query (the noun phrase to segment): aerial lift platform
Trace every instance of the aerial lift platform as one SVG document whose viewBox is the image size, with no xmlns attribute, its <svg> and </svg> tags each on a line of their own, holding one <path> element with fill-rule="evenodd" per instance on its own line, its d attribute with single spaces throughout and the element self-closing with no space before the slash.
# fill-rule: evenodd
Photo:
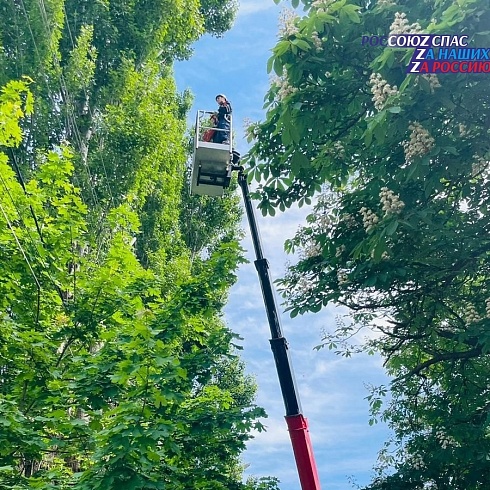
<svg viewBox="0 0 490 490">
<path fill-rule="evenodd" d="M 210 118 L 216 112 L 212 111 L 198 110 L 196 119 L 193 156 L 191 180 L 191 193 L 199 195 L 222 196 L 225 188 L 229 186 L 231 178 L 233 154 L 232 141 L 232 122 L 229 130 L 219 129 L 211 125 Z M 225 131 L 229 132 L 229 139 L 227 143 L 215 143 L 209 140 L 212 133 L 220 131 Z"/>
<path fill-rule="evenodd" d="M 233 171 L 238 171 L 238 182 L 243 194 L 246 213 L 250 227 L 256 257 L 255 264 L 258 274 L 271 334 L 270 343 L 275 362 L 286 412 L 286 419 L 302 490 L 320 490 L 320 483 L 308 427 L 307 419 L 303 416 L 290 356 L 288 343 L 283 334 L 268 262 L 264 256 L 246 174 L 240 163 L 240 155 L 232 148 L 232 128 L 230 122 L 229 141 L 225 144 L 219 144 L 209 141 L 213 131 L 223 131 L 211 125 L 211 116 L 215 112 L 198 110 L 195 132 L 193 163 L 191 178 L 191 193 L 199 195 L 222 196 L 229 185 Z"/>
</svg>

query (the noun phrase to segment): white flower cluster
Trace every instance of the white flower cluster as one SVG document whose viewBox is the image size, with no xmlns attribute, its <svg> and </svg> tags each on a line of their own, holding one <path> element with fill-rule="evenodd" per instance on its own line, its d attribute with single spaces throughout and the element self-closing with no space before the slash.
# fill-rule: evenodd
<svg viewBox="0 0 490 490">
<path fill-rule="evenodd" d="M 423 32 L 419 23 L 409 24 L 406 14 L 397 12 L 395 14 L 395 19 L 390 28 L 389 36 L 403 34 L 415 34 Z"/>
<path fill-rule="evenodd" d="M 297 91 L 297 88 L 291 86 L 288 81 L 285 75 L 280 76 L 282 77 L 274 76 L 271 79 L 271 85 L 278 87 L 277 98 L 280 101 L 284 100 L 287 97 Z"/>
<path fill-rule="evenodd" d="M 283 9 L 279 16 L 279 37 L 287 37 L 295 35 L 300 31 L 296 25 L 296 22 L 299 17 L 293 10 L 289 9 Z"/>
<path fill-rule="evenodd" d="M 415 470 L 421 470 L 425 468 L 426 466 L 423 458 L 420 454 L 416 453 L 410 457 L 410 461 L 412 466 Z"/>
<path fill-rule="evenodd" d="M 337 156 L 341 158 L 345 157 L 345 149 L 343 145 L 340 141 L 336 141 L 333 146 Z"/>
<path fill-rule="evenodd" d="M 348 228 L 352 228 L 356 226 L 357 223 L 355 217 L 352 215 L 348 213 L 341 215 L 340 221 L 344 223 Z"/>
<path fill-rule="evenodd" d="M 465 309 L 462 314 L 462 317 L 466 320 L 467 324 L 470 324 L 478 322 L 482 319 L 481 318 L 475 308 L 474 305 L 470 304 Z"/>
<path fill-rule="evenodd" d="M 440 88 L 442 86 L 441 85 L 437 76 L 437 74 L 431 74 L 433 73 L 429 74 L 423 74 L 422 77 L 427 80 L 430 86 L 431 90 L 432 94 L 436 88 Z"/>
<path fill-rule="evenodd" d="M 344 253 L 346 249 L 345 245 L 341 245 L 341 246 L 336 248 L 336 255 L 335 253 L 336 258 L 339 258 Z"/>
<path fill-rule="evenodd" d="M 311 7 L 316 9 L 320 12 L 324 12 L 328 9 L 329 5 L 335 2 L 337 0 L 314 0 L 311 5 Z"/>
<path fill-rule="evenodd" d="M 315 241 L 309 241 L 303 248 L 301 253 L 300 254 L 301 258 L 305 260 L 319 256 L 322 252 L 322 249 L 320 245 Z"/>
<path fill-rule="evenodd" d="M 460 446 L 459 445 L 453 437 L 448 435 L 442 430 L 438 430 L 435 435 L 436 439 L 438 440 L 441 445 L 442 449 L 446 449 L 446 448 L 451 446 L 456 447 Z"/>
<path fill-rule="evenodd" d="M 396 3 L 392 0 L 378 0 L 377 5 L 381 7 L 388 7 L 396 5 L 394 4 Z"/>
<path fill-rule="evenodd" d="M 462 123 L 461 122 L 458 126 L 459 131 L 460 135 L 460 136 L 464 137 L 468 135 L 468 130 L 466 126 Z"/>
<path fill-rule="evenodd" d="M 409 125 L 409 129 L 411 130 L 410 141 L 401 143 L 405 151 L 405 157 L 407 162 L 411 162 L 415 158 L 423 155 L 429 152 L 434 145 L 434 139 L 430 135 L 428 131 L 417 122 L 414 122 Z"/>
<path fill-rule="evenodd" d="M 338 270 L 337 273 L 337 279 L 339 286 L 341 286 L 346 284 L 349 282 L 348 278 L 347 273 L 341 270 Z"/>
<path fill-rule="evenodd" d="M 314 31 L 312 34 L 312 40 L 317 52 L 319 52 L 323 51 L 323 43 L 319 36 L 317 31 Z"/>
<path fill-rule="evenodd" d="M 376 110 L 382 110 L 388 98 L 392 95 L 398 94 L 397 86 L 390 86 L 382 77 L 379 73 L 371 73 L 370 79 L 371 91 L 373 95 L 373 100 Z"/>
<path fill-rule="evenodd" d="M 486 307 L 486 314 L 487 318 L 490 318 L 490 298 L 487 298 L 486 303 L 485 301 Z"/>
<path fill-rule="evenodd" d="M 326 157 L 327 156 L 334 158 L 343 159 L 345 156 L 345 148 L 341 141 L 335 141 L 332 146 L 328 146 L 324 148 L 323 153 Z"/>
<path fill-rule="evenodd" d="M 363 223 L 365 230 L 369 233 L 375 226 L 378 222 L 379 220 L 378 216 L 373 212 L 370 210 L 364 207 L 363 206 L 360 210 L 360 214 L 362 215 Z"/>
<path fill-rule="evenodd" d="M 398 214 L 402 211 L 405 206 L 404 202 L 400 200 L 399 196 L 392 191 L 386 187 L 382 187 L 379 195 L 385 216 L 392 214 Z"/>
<path fill-rule="evenodd" d="M 418 485 L 415 487 L 413 487 L 413 490 L 439 490 L 436 484 L 432 481 L 428 482 L 424 482 L 423 486 Z"/>
<path fill-rule="evenodd" d="M 323 213 L 319 215 L 318 214 L 316 223 L 318 227 L 320 232 L 326 232 L 329 228 L 331 224 L 331 220 L 329 216 L 325 213 Z"/>
<path fill-rule="evenodd" d="M 300 294 L 306 294 L 308 293 L 312 290 L 314 286 L 312 282 L 304 276 L 301 276 L 296 285 L 297 292 Z"/>
<path fill-rule="evenodd" d="M 472 177 L 476 177 L 477 176 L 482 175 L 485 173 L 489 166 L 490 162 L 483 157 L 480 156 L 476 154 L 474 156 L 473 154 L 474 161 L 472 164 Z"/>
</svg>

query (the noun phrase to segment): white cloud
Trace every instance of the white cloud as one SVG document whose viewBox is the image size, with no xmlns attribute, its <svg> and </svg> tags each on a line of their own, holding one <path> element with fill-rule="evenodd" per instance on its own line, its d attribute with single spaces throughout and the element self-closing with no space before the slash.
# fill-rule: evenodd
<svg viewBox="0 0 490 490">
<path fill-rule="evenodd" d="M 241 0 L 239 9 L 238 16 L 243 16 L 256 14 L 276 7 L 272 0 Z"/>
</svg>

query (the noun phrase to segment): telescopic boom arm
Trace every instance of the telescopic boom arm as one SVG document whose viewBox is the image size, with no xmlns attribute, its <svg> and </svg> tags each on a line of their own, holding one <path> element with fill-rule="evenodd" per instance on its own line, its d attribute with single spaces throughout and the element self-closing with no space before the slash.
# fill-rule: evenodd
<svg viewBox="0 0 490 490">
<path fill-rule="evenodd" d="M 258 228 L 250 195 L 247 179 L 242 166 L 233 166 L 233 170 L 238 170 L 238 182 L 242 190 L 246 212 L 250 227 L 256 257 L 255 264 L 258 273 L 271 334 L 270 342 L 275 361 L 286 412 L 285 418 L 287 423 L 296 463 L 302 490 L 320 490 L 320 484 L 308 427 L 307 419 L 303 416 L 291 362 L 288 349 L 288 343 L 283 335 L 267 259 L 264 258 Z"/>
</svg>

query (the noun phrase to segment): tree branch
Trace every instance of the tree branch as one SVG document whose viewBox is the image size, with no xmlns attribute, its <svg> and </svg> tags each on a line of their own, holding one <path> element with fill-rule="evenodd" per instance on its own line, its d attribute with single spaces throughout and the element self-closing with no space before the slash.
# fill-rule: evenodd
<svg viewBox="0 0 490 490">
<path fill-rule="evenodd" d="M 393 382 L 401 381 L 403 379 L 410 377 L 414 375 L 418 375 L 424 370 L 433 365 L 446 360 L 457 360 L 468 359 L 472 358 L 477 357 L 482 354 L 482 347 L 477 347 L 468 351 L 450 352 L 442 353 L 437 355 L 430 359 L 419 364 L 414 368 L 404 375 L 395 379 Z"/>
</svg>

